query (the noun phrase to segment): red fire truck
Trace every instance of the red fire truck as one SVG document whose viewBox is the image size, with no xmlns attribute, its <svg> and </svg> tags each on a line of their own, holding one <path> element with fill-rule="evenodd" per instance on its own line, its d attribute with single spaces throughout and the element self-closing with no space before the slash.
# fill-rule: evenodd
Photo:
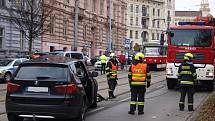
<svg viewBox="0 0 215 121">
<path fill-rule="evenodd" d="M 169 28 L 171 29 L 167 32 L 168 34 L 168 41 L 167 60 L 166 75 L 167 85 L 168 89 L 173 89 L 177 84 L 177 79 L 178 69 L 179 65 L 183 62 L 183 57 L 185 53 L 191 53 L 195 56 L 194 57 L 193 63 L 196 68 L 197 76 L 197 84 L 207 88 L 207 90 L 212 91 L 213 89 L 214 76 L 215 58 L 215 44 L 214 40 L 215 32 L 215 20 L 213 17 L 209 16 L 210 17 L 197 17 L 194 22 L 179 22 L 179 25 L 173 26 Z"/>
<path fill-rule="evenodd" d="M 150 66 L 152 70 L 165 69 L 166 65 L 166 52 L 167 44 L 164 44 L 161 48 L 160 41 L 161 40 L 153 40 L 149 42 L 144 42 L 144 54 L 145 56 L 144 61 Z"/>
</svg>

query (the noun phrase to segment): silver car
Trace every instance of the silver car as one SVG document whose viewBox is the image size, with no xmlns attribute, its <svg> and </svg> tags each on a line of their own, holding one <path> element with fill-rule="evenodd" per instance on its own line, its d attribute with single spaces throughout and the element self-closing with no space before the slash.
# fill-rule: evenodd
<svg viewBox="0 0 215 121">
<path fill-rule="evenodd" d="M 23 58 L 7 58 L 5 59 L 0 59 L 0 80 L 6 82 L 10 80 L 11 80 L 13 74 L 16 70 L 19 65 L 20 64 L 25 61 L 29 59 Z"/>
</svg>

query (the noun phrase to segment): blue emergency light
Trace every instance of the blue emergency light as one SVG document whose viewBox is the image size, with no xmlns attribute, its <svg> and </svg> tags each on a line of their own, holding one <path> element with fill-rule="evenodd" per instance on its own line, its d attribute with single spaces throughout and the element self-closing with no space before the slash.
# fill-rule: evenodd
<svg viewBox="0 0 215 121">
<path fill-rule="evenodd" d="M 177 24 L 182 25 L 198 25 L 203 26 L 207 24 L 204 22 L 180 22 Z"/>
</svg>

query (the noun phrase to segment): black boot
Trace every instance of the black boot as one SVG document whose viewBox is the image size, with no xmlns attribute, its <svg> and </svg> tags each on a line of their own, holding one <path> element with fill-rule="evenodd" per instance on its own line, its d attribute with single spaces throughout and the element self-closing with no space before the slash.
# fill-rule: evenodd
<svg viewBox="0 0 215 121">
<path fill-rule="evenodd" d="M 193 106 L 194 105 L 188 105 L 188 111 L 194 111 Z"/>
<path fill-rule="evenodd" d="M 143 115 L 144 114 L 144 110 L 143 112 L 144 109 L 144 106 L 142 105 L 138 105 L 138 113 L 139 115 Z"/>
<path fill-rule="evenodd" d="M 179 104 L 179 108 L 181 112 L 182 111 L 184 110 L 184 104 Z"/>
<path fill-rule="evenodd" d="M 114 98 L 113 95 L 113 91 L 108 91 L 109 97 L 109 99 L 113 99 Z"/>
<path fill-rule="evenodd" d="M 113 93 L 113 90 L 111 94 L 113 98 L 117 98 L 116 97 Z"/>
<path fill-rule="evenodd" d="M 133 111 L 128 111 L 128 114 L 135 115 L 135 112 Z"/>
</svg>

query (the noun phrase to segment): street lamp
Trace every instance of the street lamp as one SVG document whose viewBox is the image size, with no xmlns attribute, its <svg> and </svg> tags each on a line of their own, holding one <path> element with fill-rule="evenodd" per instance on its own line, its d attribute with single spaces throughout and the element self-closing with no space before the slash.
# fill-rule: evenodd
<svg viewBox="0 0 215 121">
<path fill-rule="evenodd" d="M 111 26 L 112 22 L 111 17 L 111 0 L 109 0 L 109 39 L 108 50 L 109 54 L 112 50 L 112 40 L 111 36 L 112 30 Z"/>
<path fill-rule="evenodd" d="M 72 50 L 77 51 L 77 45 L 78 31 L 78 21 L 79 7 L 79 0 L 75 0 L 75 15 L 74 28 L 74 41 Z"/>
</svg>

